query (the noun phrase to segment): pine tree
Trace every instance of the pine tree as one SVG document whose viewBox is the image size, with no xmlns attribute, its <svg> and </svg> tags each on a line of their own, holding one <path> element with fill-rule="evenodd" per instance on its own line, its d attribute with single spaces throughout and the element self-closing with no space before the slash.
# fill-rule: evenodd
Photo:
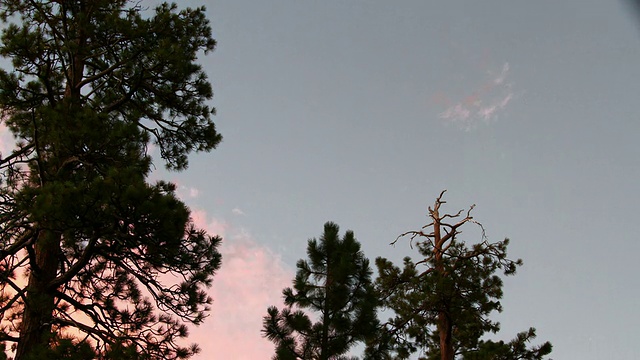
<svg viewBox="0 0 640 360">
<path fill-rule="evenodd" d="M 320 240 L 312 239 L 308 242 L 307 254 L 310 261 L 300 260 L 297 264 L 297 272 L 292 288 L 286 288 L 283 292 L 286 308 L 280 311 L 275 306 L 268 308 L 268 314 L 264 319 L 263 335 L 276 344 L 276 353 L 273 358 L 278 360 L 297 359 L 311 360 L 346 359 L 345 355 L 355 344 L 373 340 L 378 332 L 377 307 L 378 303 L 371 278 L 372 273 L 367 259 L 360 249 L 360 244 L 355 238 L 353 232 L 349 231 L 340 240 L 338 225 L 329 222 L 324 225 L 324 232 Z M 310 310 L 317 314 L 317 322 L 312 321 L 313 316 L 308 314 L 303 310 Z"/>
<path fill-rule="evenodd" d="M 416 263 L 409 257 L 405 257 L 403 270 L 383 257 L 375 260 L 380 274 L 376 282 L 385 306 L 396 314 L 387 324 L 387 332 L 396 352 L 396 358 L 405 359 L 418 350 L 424 355 L 421 359 L 436 360 L 452 360 L 456 359 L 473 360 L 507 360 L 516 359 L 539 360 L 551 352 L 551 344 L 547 342 L 529 349 L 526 344 L 535 338 L 535 328 L 518 334 L 511 342 L 482 340 L 487 333 L 497 333 L 501 325 L 488 317 L 493 312 L 502 310 L 501 302 L 503 282 L 496 272 L 501 271 L 506 275 L 514 275 L 522 260 L 510 260 L 507 256 L 508 239 L 495 243 L 489 243 L 484 234 L 484 229 L 471 215 L 472 206 L 463 218 L 463 210 L 455 214 L 441 214 L 440 209 L 446 202 L 442 199 L 443 191 L 429 210 L 430 223 L 419 230 L 407 232 L 399 236 L 393 244 L 403 237 L 408 237 L 412 245 L 416 247 L 421 257 Z M 459 239 L 461 227 L 468 223 L 477 224 L 482 230 L 483 241 L 469 247 Z"/>
<path fill-rule="evenodd" d="M 179 341 L 187 335 L 186 323 L 201 324 L 211 299 L 204 293 L 220 264 L 219 237 L 212 237 L 193 225 L 188 208 L 176 197 L 174 185 L 166 182 L 147 183 L 152 164 L 147 147 L 153 141 L 168 169 L 183 170 L 188 166 L 187 155 L 192 151 L 210 151 L 222 140 L 211 119 L 214 110 L 205 104 L 213 93 L 204 71 L 195 63 L 198 53 L 212 51 L 215 45 L 203 8 L 179 10 L 175 4 L 163 4 L 150 11 L 128 0 L 3 0 L 0 5 L 0 18 L 3 22 L 0 55 L 12 61 L 12 68 L 0 71 L 0 119 L 15 135 L 18 144 L 11 153 L 0 156 L 0 340 L 15 350 L 15 359 L 72 358 L 69 349 L 83 349 L 81 358 L 185 359 L 197 352 L 197 346 L 182 346 Z"/>
</svg>

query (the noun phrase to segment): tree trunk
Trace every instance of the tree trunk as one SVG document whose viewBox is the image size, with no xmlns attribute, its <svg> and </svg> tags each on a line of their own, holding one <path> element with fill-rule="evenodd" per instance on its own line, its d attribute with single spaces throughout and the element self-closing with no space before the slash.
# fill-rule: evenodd
<svg viewBox="0 0 640 360">
<path fill-rule="evenodd" d="M 57 275 L 59 256 L 61 249 L 61 234 L 49 231 L 41 231 L 34 246 L 35 258 L 35 266 L 32 266 L 26 291 L 27 300 L 20 329 L 20 340 L 17 348 L 15 360 L 20 360 L 37 347 L 49 347 L 49 337 L 51 330 L 51 322 L 55 305 L 55 297 L 52 289 L 46 287 Z M 86 52 L 87 40 L 84 28 L 85 24 L 76 24 L 79 30 L 74 41 L 78 49 L 69 53 L 70 61 L 64 99 L 67 103 L 65 116 L 73 119 L 73 110 L 79 104 L 81 88 L 79 87 L 84 75 L 84 57 Z M 80 3 L 80 12 L 89 17 L 85 12 L 86 1 Z M 41 179 L 47 176 L 42 172 Z M 71 122 L 66 122 L 67 127 Z"/>
<path fill-rule="evenodd" d="M 330 269 L 331 263 L 331 258 L 332 254 L 327 254 L 327 260 L 326 264 L 327 270 L 325 285 L 324 302 L 323 324 L 321 344 L 320 355 L 320 360 L 328 360 L 331 354 L 328 348 L 329 339 L 329 333 L 330 313 L 332 304 L 330 302 L 329 295 L 331 291 L 333 281 L 332 276 Z"/>
<path fill-rule="evenodd" d="M 452 332 L 452 325 L 446 307 L 445 309 L 446 303 L 441 305 L 442 307 L 438 314 L 438 330 L 440 342 L 440 346 L 441 360 L 454 360 Z M 437 204 L 431 212 L 431 216 L 433 220 L 434 234 L 434 249 L 435 271 L 441 276 L 446 276 L 443 258 L 444 252 L 444 239 L 442 238 L 441 225 L 441 218 L 439 214 L 439 204 Z"/>
<path fill-rule="evenodd" d="M 454 360 L 453 344 L 452 339 L 452 328 L 451 323 L 447 315 L 444 311 L 441 311 L 438 316 L 438 328 L 440 340 L 441 360 Z"/>
<path fill-rule="evenodd" d="M 20 328 L 20 339 L 16 351 L 15 360 L 21 360 L 34 350 L 50 346 L 48 344 L 55 298 L 51 289 L 47 289 L 47 284 L 53 280 L 57 274 L 58 260 L 60 249 L 60 235 L 47 231 L 43 231 L 39 235 L 34 247 L 36 267 L 32 267 L 29 276 L 29 280 L 26 291 L 26 302 Z"/>
</svg>

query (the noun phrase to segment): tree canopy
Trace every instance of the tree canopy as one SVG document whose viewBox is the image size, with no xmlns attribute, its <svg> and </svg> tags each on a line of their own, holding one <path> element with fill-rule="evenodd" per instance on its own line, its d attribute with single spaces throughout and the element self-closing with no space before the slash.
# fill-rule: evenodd
<svg viewBox="0 0 640 360">
<path fill-rule="evenodd" d="M 418 230 L 410 231 L 400 235 L 394 244 L 401 238 L 407 237 L 419 253 L 419 260 L 415 261 L 410 257 L 406 257 L 402 269 L 383 257 L 376 259 L 379 275 L 376 284 L 385 307 L 393 311 L 394 315 L 386 325 L 388 340 L 398 359 L 407 359 L 413 353 L 420 351 L 421 359 L 436 360 L 452 360 L 456 359 L 473 360 L 488 359 L 505 360 L 520 359 L 539 360 L 552 351 L 550 342 L 530 348 L 526 345 L 535 337 L 535 329 L 531 328 L 519 334 L 510 342 L 487 340 L 484 335 L 499 332 L 500 324 L 490 319 L 489 315 L 495 311 L 502 312 L 502 279 L 495 273 L 499 271 L 512 276 L 523 260 L 512 260 L 507 257 L 508 238 L 501 242 L 491 243 L 485 238 L 483 226 L 471 216 L 472 206 L 466 213 L 462 210 L 454 214 L 441 213 L 441 206 L 446 203 L 443 199 L 444 190 L 429 209 L 429 223 Z M 459 238 L 463 226 L 470 223 L 478 225 L 482 231 L 482 241 L 469 246 Z"/>
<path fill-rule="evenodd" d="M 309 260 L 300 260 L 297 264 L 297 271 L 292 288 L 283 289 L 283 295 L 286 307 L 280 311 L 274 305 L 268 309 L 268 314 L 264 319 L 263 335 L 276 344 L 276 353 L 273 359 L 283 360 L 294 359 L 308 359 L 329 360 L 347 359 L 346 355 L 351 348 L 358 343 L 366 343 L 375 339 L 379 328 L 377 318 L 378 301 L 371 278 L 372 273 L 367 259 L 360 249 L 360 243 L 356 240 L 352 231 L 348 231 L 340 239 L 338 225 L 329 222 L 324 225 L 324 232 L 320 240 L 312 239 L 308 242 L 307 253 Z M 316 316 L 307 314 L 305 309 L 317 314 L 317 322 L 311 320 Z"/>
<path fill-rule="evenodd" d="M 0 119 L 17 138 L 17 146 L 9 153 L 0 155 L 0 340 L 15 350 L 16 360 L 40 358 L 68 358 L 65 348 L 85 349 L 86 358 L 119 358 L 164 359 L 187 358 L 197 352 L 197 346 L 184 346 L 179 340 L 187 335 L 186 323 L 201 324 L 211 299 L 204 293 L 220 264 L 219 239 L 194 226 L 188 208 L 176 197 L 174 184 L 161 181 L 151 184 L 146 181 L 153 163 L 147 149 L 154 143 L 168 169 L 185 170 L 189 152 L 213 150 L 221 140 L 211 117 L 215 110 L 206 104 L 213 94 L 206 75 L 196 61 L 198 55 L 213 50 L 215 45 L 203 8 L 178 10 L 177 5 L 164 3 L 149 12 L 140 3 L 123 0 L 6 0 L 0 4 L 0 18 L 3 22 L 0 55 L 10 60 L 12 67 L 0 70 Z"/>
</svg>

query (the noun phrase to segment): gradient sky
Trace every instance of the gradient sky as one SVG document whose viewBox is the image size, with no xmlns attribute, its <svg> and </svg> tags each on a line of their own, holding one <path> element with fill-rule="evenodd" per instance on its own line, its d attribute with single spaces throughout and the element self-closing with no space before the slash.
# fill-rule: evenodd
<svg viewBox="0 0 640 360">
<path fill-rule="evenodd" d="M 189 202 L 214 229 L 224 227 L 228 255 L 214 287 L 218 299 L 211 319 L 193 335 L 212 339 L 203 346 L 202 359 L 225 358 L 242 359 L 269 358 L 271 347 L 258 337 L 265 306 L 279 302 L 280 289 L 291 281 L 296 260 L 305 256 L 306 239 L 319 236 L 324 222 L 330 220 L 354 231 L 370 259 L 383 255 L 399 260 L 412 251 L 406 246 L 388 246 L 398 234 L 425 224 L 427 207 L 444 188 L 451 212 L 477 203 L 476 219 L 483 223 L 491 240 L 512 239 L 510 254 L 526 261 L 517 276 L 506 281 L 501 336 L 508 338 L 532 325 L 538 329 L 538 339 L 554 342 L 554 359 L 638 359 L 640 282 L 636 274 L 640 242 L 635 239 L 638 229 L 640 162 L 638 155 L 640 72 L 640 33 L 630 8 L 620 1 L 425 1 L 341 0 L 319 1 L 232 1 L 206 2 L 219 47 L 213 55 L 203 60 L 216 90 L 217 123 L 226 139 L 213 154 L 193 156 L 190 171 L 174 176 L 186 188 L 199 190 Z M 234 335 L 233 347 L 225 339 L 225 333 Z"/>
<path fill-rule="evenodd" d="M 216 91 L 212 104 L 219 110 L 215 120 L 225 139 L 217 151 L 193 156 L 186 173 L 155 172 L 154 176 L 176 181 L 198 224 L 225 237 L 223 266 L 211 291 L 215 301 L 212 314 L 202 326 L 193 330 L 191 339 L 200 343 L 203 350 L 198 359 L 269 359 L 273 345 L 260 337 L 261 321 L 268 306 L 280 304 L 282 288 L 291 284 L 297 259 L 305 257 L 307 239 L 320 236 L 326 220 L 354 231 L 370 260 L 382 255 L 398 261 L 413 252 L 406 244 L 388 245 L 398 234 L 424 226 L 428 207 L 443 189 L 448 189 L 445 208 L 453 212 L 476 203 L 475 218 L 484 224 L 490 241 L 511 238 L 510 256 L 523 259 L 525 265 L 505 283 L 504 312 L 494 317 L 502 322 L 501 338 L 508 339 L 531 326 L 538 328 L 538 341 L 552 341 L 555 360 L 638 359 L 640 281 L 636 273 L 640 248 L 638 219 L 640 166 L 638 146 L 640 77 L 640 27 L 630 6 L 619 0 L 460 1 L 388 0 L 181 0 L 180 6 L 206 5 L 219 46 L 213 54 L 202 59 Z M 469 230 L 467 242 L 479 241 L 477 234 Z"/>
</svg>

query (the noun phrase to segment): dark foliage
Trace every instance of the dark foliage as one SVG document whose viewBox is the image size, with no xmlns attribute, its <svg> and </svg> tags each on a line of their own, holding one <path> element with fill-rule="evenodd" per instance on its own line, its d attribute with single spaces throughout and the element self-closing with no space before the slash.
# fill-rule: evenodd
<svg viewBox="0 0 640 360">
<path fill-rule="evenodd" d="M 16 358 L 69 358 L 69 349 L 75 347 L 73 358 L 117 358 L 162 359 L 189 358 L 198 348 L 178 344 L 187 334 L 185 323 L 201 324 L 211 299 L 204 293 L 221 262 L 217 247 L 220 240 L 193 226 L 188 208 L 176 197 L 174 185 L 163 182 L 151 184 L 146 181 L 152 165 L 147 149 L 151 141 L 156 144 L 168 169 L 185 170 L 189 151 L 210 151 L 222 140 L 210 118 L 213 112 L 205 103 L 213 94 L 203 70 L 195 62 L 198 53 L 212 51 L 215 45 L 203 8 L 180 10 L 173 4 L 163 4 L 148 13 L 138 3 L 120 0 L 3 0 L 0 5 L 0 17 L 3 21 L 0 55 L 12 61 L 12 69 L 0 70 L 0 121 L 8 126 L 18 141 L 14 151 L 0 155 L 0 340 L 16 348 Z"/>
<path fill-rule="evenodd" d="M 279 310 L 275 307 L 270 307 L 264 320 L 263 335 L 276 344 L 276 355 L 272 358 L 281 360 L 296 359 L 309 359 L 328 360 L 349 359 L 345 355 L 355 344 L 374 340 L 379 329 L 376 314 L 378 302 L 372 283 L 369 262 L 360 249 L 360 244 L 355 238 L 353 232 L 349 231 L 340 239 L 338 225 L 329 222 L 325 224 L 323 236 L 319 240 L 313 239 L 309 240 L 307 252 L 310 261 L 300 260 L 297 264 L 298 269 L 292 288 L 286 288 L 283 292 L 286 308 Z M 313 322 L 312 317 L 304 311 L 309 310 L 317 314 L 317 321 Z"/>
</svg>

